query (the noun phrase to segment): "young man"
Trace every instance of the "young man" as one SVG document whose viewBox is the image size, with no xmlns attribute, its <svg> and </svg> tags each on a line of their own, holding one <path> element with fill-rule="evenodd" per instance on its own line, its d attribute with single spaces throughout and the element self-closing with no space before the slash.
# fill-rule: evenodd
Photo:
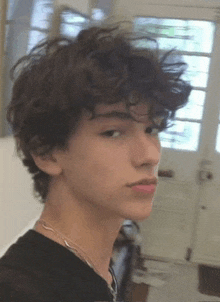
<svg viewBox="0 0 220 302">
<path fill-rule="evenodd" d="M 182 64 L 166 64 L 169 53 L 160 59 L 157 51 L 136 48 L 132 43 L 132 35 L 123 34 L 118 27 L 93 27 L 82 31 L 75 40 L 61 38 L 48 41 L 38 46 L 27 56 L 23 58 L 14 66 L 14 72 L 19 65 L 20 71 L 14 85 L 12 98 L 7 117 L 12 126 L 18 149 L 24 164 L 33 175 L 34 189 L 45 206 L 40 218 L 36 223 L 34 229 L 30 230 L 13 245 L 9 249 L 0 261 L 0 301 L 21 302 L 37 302 L 116 301 L 117 285 L 110 263 L 114 242 L 125 219 L 142 221 L 150 215 L 157 182 L 157 170 L 161 155 L 161 149 L 158 132 L 168 127 L 168 120 L 174 116 L 175 111 L 186 103 L 191 89 L 189 85 L 180 79 Z"/>
</svg>

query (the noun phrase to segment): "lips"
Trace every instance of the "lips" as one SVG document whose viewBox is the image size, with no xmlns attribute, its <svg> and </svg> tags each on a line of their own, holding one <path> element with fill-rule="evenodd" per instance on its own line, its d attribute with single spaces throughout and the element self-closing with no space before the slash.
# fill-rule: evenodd
<svg viewBox="0 0 220 302">
<path fill-rule="evenodd" d="M 145 178 L 146 179 L 143 179 L 133 183 L 127 185 L 128 187 L 141 186 L 147 186 L 152 185 L 156 186 L 157 184 L 157 178 L 153 178 L 149 179 Z"/>
<path fill-rule="evenodd" d="M 153 178 L 149 179 L 146 178 L 139 181 L 129 184 L 128 185 L 133 191 L 145 193 L 149 194 L 153 194 L 156 190 L 157 180 L 157 178 Z"/>
<path fill-rule="evenodd" d="M 139 192 L 151 194 L 155 192 L 156 190 L 156 185 L 150 184 L 152 185 L 140 185 L 134 186 L 133 185 L 132 190 Z"/>
</svg>

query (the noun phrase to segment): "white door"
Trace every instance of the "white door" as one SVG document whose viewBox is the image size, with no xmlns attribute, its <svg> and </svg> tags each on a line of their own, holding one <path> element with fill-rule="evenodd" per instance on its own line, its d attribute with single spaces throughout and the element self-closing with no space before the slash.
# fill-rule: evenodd
<svg viewBox="0 0 220 302">
<path fill-rule="evenodd" d="M 218 84 L 220 63 L 220 39 L 219 26 L 217 20 L 217 11 L 212 8 L 216 5 L 210 1 L 184 1 L 185 7 L 181 7 L 180 1 L 173 0 L 169 1 L 163 0 L 150 4 L 142 0 L 131 1 L 123 0 L 116 0 L 114 4 L 114 13 L 118 19 L 131 20 L 135 31 L 145 30 L 153 37 L 157 37 L 161 49 L 170 49 L 176 46 L 180 54 L 189 66 L 185 79 L 190 80 L 193 90 L 190 96 L 188 105 L 177 112 L 174 126 L 161 134 L 162 156 L 159 168 L 160 173 L 158 189 L 155 197 L 153 210 L 150 217 L 140 224 L 143 241 L 141 253 L 154 257 L 170 258 L 178 260 L 190 259 L 191 253 L 191 261 L 207 263 L 212 259 L 216 264 L 220 262 L 220 218 L 220 207 L 218 203 L 220 190 L 217 185 L 220 181 L 220 146 L 220 142 L 216 142 L 219 117 L 220 84 Z M 145 41 L 138 45 L 142 47 L 147 45 Z M 202 7 L 197 7 L 199 2 Z"/>
</svg>

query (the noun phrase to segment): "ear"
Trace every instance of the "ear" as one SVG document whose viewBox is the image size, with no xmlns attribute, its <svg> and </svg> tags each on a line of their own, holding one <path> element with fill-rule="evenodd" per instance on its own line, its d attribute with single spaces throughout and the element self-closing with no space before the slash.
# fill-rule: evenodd
<svg viewBox="0 0 220 302">
<path fill-rule="evenodd" d="M 59 165 L 57 160 L 56 159 L 53 155 L 37 156 L 33 154 L 31 154 L 35 163 L 40 170 L 46 173 L 51 176 L 57 176 L 61 174 L 62 173 L 62 169 Z"/>
</svg>

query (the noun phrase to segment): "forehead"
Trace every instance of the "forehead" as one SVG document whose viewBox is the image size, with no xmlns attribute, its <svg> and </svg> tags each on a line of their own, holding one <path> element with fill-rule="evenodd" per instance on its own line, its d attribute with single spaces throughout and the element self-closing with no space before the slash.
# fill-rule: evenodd
<svg viewBox="0 0 220 302">
<path fill-rule="evenodd" d="M 96 107 L 96 112 L 101 114 L 103 113 L 110 112 L 114 110 L 116 110 L 120 112 L 127 112 L 126 106 L 124 102 L 120 102 L 120 103 L 108 105 L 104 104 L 98 104 Z M 130 111 L 131 109 L 133 113 L 134 112 L 138 114 L 148 113 L 148 108 L 149 106 L 145 103 L 141 103 L 139 104 L 134 106 L 130 106 Z"/>
<path fill-rule="evenodd" d="M 126 105 L 124 102 L 120 102 L 120 103 L 108 105 L 106 104 L 98 104 L 95 108 L 95 118 L 90 121 L 98 122 L 100 122 L 104 120 L 119 119 L 124 120 L 132 120 L 136 119 L 140 121 L 140 122 L 144 122 L 148 121 L 149 109 L 149 105 L 145 103 L 141 103 L 134 106 L 130 106 L 128 110 L 127 111 Z M 91 118 L 92 114 L 87 112 L 87 114 L 85 114 L 85 118 L 89 120 Z"/>
</svg>

